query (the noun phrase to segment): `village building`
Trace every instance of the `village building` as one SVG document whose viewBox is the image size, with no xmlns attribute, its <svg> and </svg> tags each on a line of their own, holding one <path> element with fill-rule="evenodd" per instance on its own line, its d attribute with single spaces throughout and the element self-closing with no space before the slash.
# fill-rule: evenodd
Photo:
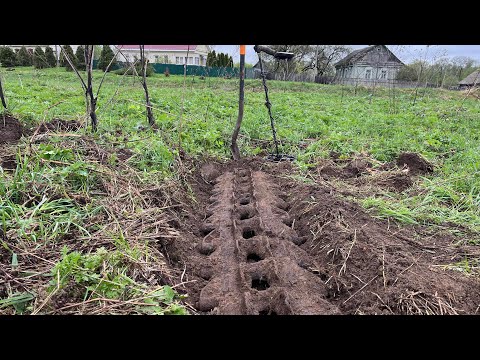
<svg viewBox="0 0 480 360">
<path fill-rule="evenodd" d="M 352 52 L 344 58 L 335 64 L 336 73 L 335 78 L 336 83 L 356 85 L 358 84 L 367 85 L 374 83 L 388 83 L 395 79 L 398 72 L 405 64 L 400 60 L 384 45 L 373 45 L 362 49 L 356 50 Z"/>
</svg>

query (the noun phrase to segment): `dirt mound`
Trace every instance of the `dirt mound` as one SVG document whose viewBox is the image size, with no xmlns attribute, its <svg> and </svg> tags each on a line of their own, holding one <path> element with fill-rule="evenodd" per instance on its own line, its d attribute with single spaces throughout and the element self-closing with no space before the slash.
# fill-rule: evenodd
<svg viewBox="0 0 480 360">
<path fill-rule="evenodd" d="M 360 159 L 344 160 L 340 160 L 336 159 L 332 160 L 321 160 L 317 167 L 319 174 L 326 179 L 333 177 L 342 179 L 357 178 L 363 175 L 368 175 L 372 166 L 371 162 L 368 161 L 368 159 L 358 158 Z M 341 165 L 342 162 L 347 164 Z"/>
<path fill-rule="evenodd" d="M 387 222 L 373 218 L 361 207 L 338 197 L 334 188 L 299 183 L 284 175 L 295 172 L 290 164 L 273 164 L 255 158 L 224 164 L 211 164 L 201 167 L 191 185 L 195 193 L 196 202 L 189 208 L 186 200 L 182 209 L 177 209 L 177 227 L 182 234 L 177 240 L 164 247 L 170 262 L 182 275 L 191 305 L 200 312 L 218 314 L 474 314 L 480 303 L 480 285 L 478 280 L 451 269 L 448 264 L 461 261 L 479 252 L 472 245 L 452 246 L 454 240 L 451 235 L 427 233 L 422 227 L 395 228 Z M 410 179 L 407 174 L 398 174 L 384 180 L 399 189 L 408 186 Z"/>
<path fill-rule="evenodd" d="M 21 123 L 15 118 L 8 115 L 0 116 L 0 144 L 5 144 L 3 143 L 10 144 L 15 143 L 22 137 L 23 131 L 23 127 Z"/>
<path fill-rule="evenodd" d="M 396 162 L 397 166 L 401 168 L 407 167 L 412 175 L 425 174 L 433 172 L 434 168 L 432 164 L 416 153 L 411 153 L 407 152 L 399 155 Z"/>
<path fill-rule="evenodd" d="M 354 190 L 361 190 L 363 189 L 373 194 L 377 193 L 379 189 L 383 189 L 396 192 L 401 192 L 409 188 L 414 184 L 409 174 L 402 171 L 394 170 L 390 171 L 379 171 L 373 172 L 371 176 L 363 176 L 350 181 L 348 180 L 344 181 L 345 183 L 354 185 Z"/>
<path fill-rule="evenodd" d="M 79 122 L 75 120 L 52 119 L 50 122 L 45 122 L 39 125 L 37 132 L 38 133 L 45 133 L 51 131 L 77 131 L 80 127 L 81 126 Z"/>
</svg>

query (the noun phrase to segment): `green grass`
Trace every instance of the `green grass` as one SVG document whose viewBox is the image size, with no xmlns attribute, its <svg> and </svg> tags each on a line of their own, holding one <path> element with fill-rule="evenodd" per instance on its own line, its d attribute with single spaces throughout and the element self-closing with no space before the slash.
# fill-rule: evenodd
<svg viewBox="0 0 480 360">
<path fill-rule="evenodd" d="M 289 82 L 269 81 L 270 95 L 279 138 L 284 141 L 281 151 L 298 156 L 296 163 L 303 172 L 315 165 L 317 160 L 336 150 L 343 159 L 361 152 L 383 162 L 392 161 L 403 151 L 414 151 L 424 156 L 436 166 L 435 174 L 419 179 L 415 187 L 402 193 L 382 193 L 359 201 L 376 216 L 406 224 L 423 224 L 439 226 L 453 224 L 473 232 L 478 239 L 480 232 L 480 101 L 468 97 L 460 108 L 464 94 L 440 89 L 420 89 L 416 105 L 412 106 L 414 89 L 396 89 L 394 106 L 390 89 L 377 88 L 372 98 L 368 89 L 339 86 Z M 131 77 L 108 74 L 98 100 L 99 131 L 93 138 L 101 148 L 129 148 L 135 155 L 128 162 L 142 182 L 158 184 L 167 179 L 176 177 L 175 160 L 179 138 L 186 153 L 194 157 L 207 156 L 230 158 L 229 142 L 237 115 L 238 99 L 238 81 L 234 79 L 188 77 L 183 90 L 183 77 L 155 74 L 147 79 L 155 117 L 160 131 L 155 133 L 148 128 L 145 114 L 143 90 L 139 81 Z M 0 173 L 0 219 L 3 232 L 14 231 L 16 239 L 34 244 L 60 241 L 71 234 L 85 238 L 99 229 L 92 220 L 107 213 L 103 205 L 92 192 L 101 186 L 104 168 L 98 162 L 86 161 L 82 149 L 62 143 L 63 138 L 51 138 L 47 144 L 33 144 L 31 153 L 27 144 L 21 144 L 17 158 L 18 166 L 14 174 Z M 10 111 L 29 125 L 54 118 L 85 120 L 85 105 L 80 84 L 74 73 L 59 69 L 18 68 L 14 71 L 2 71 L 3 83 Z M 90 296 L 92 287 L 98 287 L 98 296 L 126 297 L 125 289 L 131 287 L 129 271 L 118 259 L 133 249 L 126 247 L 90 254 L 72 251 L 61 253 L 51 271 L 51 276 L 60 271 L 64 280 L 72 280 L 83 284 L 86 296 Z M 272 140 L 261 80 L 246 80 L 245 111 L 239 144 L 243 154 L 255 154 L 261 151 L 255 139 Z M 20 304 L 21 311 L 30 295 L 21 292 L 9 294 L 11 300 L 0 304 Z M 169 304 L 158 294 L 149 300 L 159 305 L 158 313 L 169 313 Z M 110 270 L 88 265 L 99 256 Z M 134 298 L 144 290 L 137 282 L 127 297 Z M 75 201 L 76 195 L 93 198 L 85 205 Z M 94 71 L 94 90 L 104 74 Z M 115 154 L 108 158 L 109 165 L 119 163 Z M 181 133 L 179 124 L 183 95 L 184 99 Z M 309 177 L 300 174 L 298 178 L 310 182 Z M 75 268 L 68 268 L 70 260 L 75 262 Z"/>
</svg>

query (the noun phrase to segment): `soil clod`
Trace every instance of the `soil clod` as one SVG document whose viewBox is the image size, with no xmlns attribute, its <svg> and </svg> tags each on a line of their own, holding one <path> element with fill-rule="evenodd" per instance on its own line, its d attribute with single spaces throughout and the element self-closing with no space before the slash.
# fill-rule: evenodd
<svg viewBox="0 0 480 360">
<path fill-rule="evenodd" d="M 416 153 L 406 152 L 399 155 L 396 162 L 398 167 L 403 168 L 406 166 L 411 174 L 414 175 L 425 174 L 433 172 L 434 168 L 432 164 L 418 154 Z"/>
</svg>

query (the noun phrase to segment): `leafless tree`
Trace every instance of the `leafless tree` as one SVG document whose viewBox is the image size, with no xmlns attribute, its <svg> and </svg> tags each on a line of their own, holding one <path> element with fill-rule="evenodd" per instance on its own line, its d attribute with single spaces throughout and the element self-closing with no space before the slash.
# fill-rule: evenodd
<svg viewBox="0 0 480 360">
<path fill-rule="evenodd" d="M 420 68 L 418 74 L 418 78 L 417 83 L 415 87 L 415 92 L 414 96 L 413 105 L 413 107 L 416 103 L 418 92 L 418 88 L 426 65 L 426 61 L 428 50 L 429 45 L 427 45 L 426 48 L 425 54 L 425 58 L 424 60 L 420 62 Z"/>
<path fill-rule="evenodd" d="M 63 55 L 76 74 L 80 80 L 82 87 L 84 91 L 86 101 L 87 113 L 90 116 L 92 125 L 92 129 L 95 133 L 98 128 L 98 120 L 96 114 L 96 107 L 98 96 L 106 75 L 110 67 L 117 55 L 118 51 L 117 52 L 112 59 L 106 69 L 103 76 L 98 88 L 96 95 L 94 95 L 93 90 L 93 78 L 92 74 L 93 70 L 94 45 L 84 45 L 85 51 L 85 55 L 87 78 L 87 82 L 84 80 L 68 55 L 63 46 L 60 47 Z"/>
<path fill-rule="evenodd" d="M 351 50 L 350 48 L 344 45 L 312 45 L 308 51 L 309 53 L 307 65 L 301 70 L 304 71 L 311 69 L 316 69 L 316 75 L 320 76 L 324 76 L 333 72 L 333 64 L 348 54 Z"/>
<path fill-rule="evenodd" d="M 147 117 L 149 123 L 152 128 L 155 124 L 155 120 L 153 114 L 151 105 L 149 97 L 148 89 L 146 80 L 146 76 L 147 66 L 148 60 L 145 58 L 144 45 L 139 45 L 140 49 L 140 59 L 141 63 L 142 79 L 142 84 L 145 94 L 146 107 Z"/>
</svg>

